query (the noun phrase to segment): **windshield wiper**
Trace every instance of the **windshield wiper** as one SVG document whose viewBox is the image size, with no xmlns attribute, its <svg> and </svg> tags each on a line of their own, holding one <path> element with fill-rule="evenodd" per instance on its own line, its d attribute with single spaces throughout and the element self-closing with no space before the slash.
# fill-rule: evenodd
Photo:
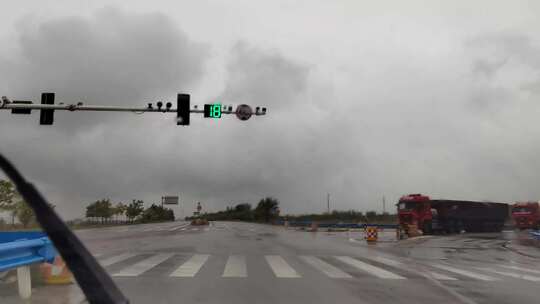
<svg viewBox="0 0 540 304">
<path fill-rule="evenodd" d="M 66 263 L 83 291 L 89 303 L 111 304 L 130 303 L 122 293 L 111 278 L 95 259 L 78 238 L 60 218 L 50 206 L 44 198 L 32 184 L 26 181 L 14 166 L 0 153 L 0 167 L 16 186 L 18 191 L 27 203 L 33 210 L 40 225 L 47 234 Z"/>
</svg>

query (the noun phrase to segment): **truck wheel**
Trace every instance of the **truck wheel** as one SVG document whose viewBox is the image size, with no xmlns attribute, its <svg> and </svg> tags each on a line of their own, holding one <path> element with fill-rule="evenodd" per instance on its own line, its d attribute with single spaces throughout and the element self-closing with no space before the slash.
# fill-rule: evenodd
<svg viewBox="0 0 540 304">
<path fill-rule="evenodd" d="M 423 229 L 422 230 L 424 235 L 428 235 L 432 234 L 432 225 L 431 221 L 425 221 L 423 225 Z"/>
</svg>

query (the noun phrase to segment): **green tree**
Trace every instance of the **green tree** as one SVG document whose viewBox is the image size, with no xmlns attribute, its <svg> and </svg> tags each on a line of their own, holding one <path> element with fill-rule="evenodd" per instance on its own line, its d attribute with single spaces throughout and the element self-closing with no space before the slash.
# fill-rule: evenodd
<svg viewBox="0 0 540 304">
<path fill-rule="evenodd" d="M 109 199 L 103 199 L 99 201 L 98 200 L 97 208 L 98 214 L 102 219 L 102 223 L 104 222 L 108 222 L 111 217 L 113 216 L 114 210 L 112 206 L 112 204 Z"/>
<path fill-rule="evenodd" d="M 97 201 L 90 204 L 86 207 L 86 212 L 85 217 L 90 219 L 91 222 L 94 222 L 94 219 L 97 218 Z"/>
<path fill-rule="evenodd" d="M 133 222 L 134 219 L 140 215 L 144 210 L 144 202 L 141 200 L 133 200 L 126 208 L 125 214 L 130 222 Z"/>
<path fill-rule="evenodd" d="M 29 224 L 33 221 L 35 221 L 35 215 L 33 210 L 26 202 L 21 200 L 22 201 L 19 201 L 17 205 L 16 214 L 17 218 L 24 228 L 28 227 Z"/>
<path fill-rule="evenodd" d="M 115 211 L 109 199 L 102 199 L 92 203 L 86 207 L 86 217 L 92 219 L 96 218 L 100 219 L 102 224 L 104 223 L 113 216 Z"/>
<path fill-rule="evenodd" d="M 175 217 L 174 218 L 174 213 L 171 209 L 165 208 L 164 207 L 153 204 L 150 207 L 145 210 L 144 211 L 141 216 L 141 221 L 147 223 L 147 222 L 170 221 L 174 221 Z"/>
<path fill-rule="evenodd" d="M 366 213 L 366 217 L 368 221 L 375 221 L 377 216 L 377 215 L 376 211 L 367 211 Z"/>
<path fill-rule="evenodd" d="M 279 202 L 277 199 L 270 197 L 265 198 L 260 200 L 257 206 L 254 211 L 254 215 L 256 220 L 267 222 L 278 217 L 280 212 L 279 207 Z"/>
<path fill-rule="evenodd" d="M 120 214 L 120 216 L 124 215 L 127 209 L 127 205 L 126 205 L 121 202 L 118 202 L 114 208 L 115 221 L 118 221 L 118 217 Z"/>
<path fill-rule="evenodd" d="M 17 213 L 17 202 L 21 199 L 13 184 L 9 181 L 4 180 L 0 180 L 0 211 L 6 211 L 10 212 L 11 218 L 11 224 L 14 225 L 15 218 Z"/>
</svg>

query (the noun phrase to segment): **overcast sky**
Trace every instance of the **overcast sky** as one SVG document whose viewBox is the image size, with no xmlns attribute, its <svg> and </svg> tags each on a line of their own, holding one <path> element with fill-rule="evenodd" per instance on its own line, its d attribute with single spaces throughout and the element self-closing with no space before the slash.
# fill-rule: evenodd
<svg viewBox="0 0 540 304">
<path fill-rule="evenodd" d="M 126 202 L 137 197 L 150 204 L 166 194 L 179 194 L 187 214 L 200 200 L 206 210 L 217 210 L 234 203 L 247 202 L 254 204 L 265 195 L 279 198 L 284 213 L 320 212 L 326 209 L 326 193 L 331 193 L 332 209 L 382 210 L 382 196 L 386 197 L 388 210 L 403 193 L 423 193 L 434 197 L 508 202 L 540 199 L 540 3 L 536 1 L 200 1 L 29 1 L 3 0 L 0 15 L 0 95 L 39 102 L 40 92 L 55 91 L 58 101 L 105 105 L 142 105 L 159 100 L 174 102 L 178 91 L 191 94 L 192 104 L 219 102 L 235 105 L 242 103 L 268 107 L 268 115 L 241 122 L 231 115 L 217 121 L 192 114 L 190 127 L 176 126 L 173 114 L 156 114 L 56 112 L 54 126 L 39 126 L 39 113 L 28 116 L 0 112 L 0 152 L 7 156 L 45 193 L 65 218 L 82 217 L 85 205 L 101 197 Z"/>
</svg>

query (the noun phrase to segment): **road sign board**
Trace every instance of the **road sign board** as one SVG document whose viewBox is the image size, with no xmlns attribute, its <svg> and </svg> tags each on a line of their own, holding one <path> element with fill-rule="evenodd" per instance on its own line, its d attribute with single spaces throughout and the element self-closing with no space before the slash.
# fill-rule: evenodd
<svg viewBox="0 0 540 304">
<path fill-rule="evenodd" d="M 236 113 L 237 118 L 243 121 L 247 120 L 252 116 L 253 112 L 252 108 L 248 105 L 244 104 L 242 104 L 238 106 L 235 113 Z"/>
<path fill-rule="evenodd" d="M 178 205 L 179 203 L 179 197 L 177 196 L 163 196 L 162 199 L 163 204 L 173 204 Z"/>
</svg>

